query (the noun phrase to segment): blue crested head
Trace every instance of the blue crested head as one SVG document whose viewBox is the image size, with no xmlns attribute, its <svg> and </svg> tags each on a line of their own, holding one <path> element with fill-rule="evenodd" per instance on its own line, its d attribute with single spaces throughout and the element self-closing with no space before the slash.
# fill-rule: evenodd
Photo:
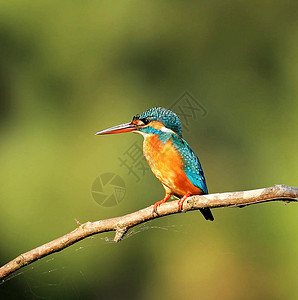
<svg viewBox="0 0 298 300">
<path fill-rule="evenodd" d="M 144 111 L 144 112 L 133 117 L 133 121 L 140 120 L 145 124 L 148 124 L 153 121 L 157 121 L 162 123 L 165 127 L 173 131 L 179 135 L 182 138 L 182 134 L 181 123 L 177 115 L 173 112 L 164 108 L 160 107 L 154 107 Z"/>
</svg>

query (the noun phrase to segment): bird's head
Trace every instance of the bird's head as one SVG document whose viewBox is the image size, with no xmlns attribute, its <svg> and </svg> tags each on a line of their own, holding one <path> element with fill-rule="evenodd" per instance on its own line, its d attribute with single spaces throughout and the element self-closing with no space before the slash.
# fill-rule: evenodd
<svg viewBox="0 0 298 300">
<path fill-rule="evenodd" d="M 131 122 L 119 125 L 97 132 L 96 135 L 110 134 L 128 132 L 135 132 L 140 133 L 144 135 L 153 134 L 158 134 L 164 132 L 173 132 L 182 137 L 181 123 L 177 115 L 173 112 L 164 108 L 160 107 L 153 107 L 140 114 L 134 116 Z"/>
</svg>

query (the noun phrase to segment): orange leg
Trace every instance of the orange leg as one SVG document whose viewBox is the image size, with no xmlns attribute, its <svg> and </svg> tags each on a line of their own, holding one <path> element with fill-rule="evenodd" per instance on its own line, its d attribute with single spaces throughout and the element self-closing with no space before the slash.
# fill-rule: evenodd
<svg viewBox="0 0 298 300">
<path fill-rule="evenodd" d="M 191 193 L 186 193 L 181 199 L 180 198 L 178 202 L 179 208 L 178 206 L 178 211 L 181 211 L 182 209 L 183 203 L 185 200 L 186 199 L 190 196 L 191 196 Z"/>
<path fill-rule="evenodd" d="M 157 215 L 158 214 L 157 209 L 157 207 L 163 203 L 164 203 L 170 198 L 170 194 L 166 194 L 163 200 L 156 202 L 153 207 L 153 213 L 154 211 Z"/>
</svg>

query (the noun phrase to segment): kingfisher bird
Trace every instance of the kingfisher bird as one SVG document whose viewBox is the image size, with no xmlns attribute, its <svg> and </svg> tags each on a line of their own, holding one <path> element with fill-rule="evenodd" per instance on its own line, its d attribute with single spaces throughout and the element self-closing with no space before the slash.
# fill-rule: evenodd
<svg viewBox="0 0 298 300">
<path fill-rule="evenodd" d="M 184 200 L 192 195 L 208 194 L 205 177 L 199 159 L 187 143 L 182 136 L 182 132 L 181 123 L 176 113 L 161 107 L 153 107 L 140 114 L 135 115 L 131 122 L 119 125 L 97 132 L 96 135 L 100 135 L 130 132 L 138 133 L 144 136 L 143 149 L 144 155 L 152 171 L 162 184 L 165 190 L 165 196 L 162 200 L 155 203 L 153 207 L 153 213 L 158 214 L 157 207 L 165 202 L 172 196 L 179 198 L 178 205 L 178 211 L 182 210 Z M 201 208 L 200 210 L 206 220 L 214 221 L 210 208 Z"/>
</svg>

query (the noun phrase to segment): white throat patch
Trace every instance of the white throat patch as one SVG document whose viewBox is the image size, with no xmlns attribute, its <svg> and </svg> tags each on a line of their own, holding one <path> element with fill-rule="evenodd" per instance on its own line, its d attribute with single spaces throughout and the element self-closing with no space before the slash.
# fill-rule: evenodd
<svg viewBox="0 0 298 300">
<path fill-rule="evenodd" d="M 161 131 L 165 133 L 174 133 L 172 130 L 167 128 L 163 126 L 163 127 L 160 128 Z"/>
<path fill-rule="evenodd" d="M 134 133 L 136 133 L 141 134 L 144 138 L 145 140 L 147 136 L 148 137 L 150 134 L 142 132 L 143 131 L 134 131 Z"/>
</svg>

